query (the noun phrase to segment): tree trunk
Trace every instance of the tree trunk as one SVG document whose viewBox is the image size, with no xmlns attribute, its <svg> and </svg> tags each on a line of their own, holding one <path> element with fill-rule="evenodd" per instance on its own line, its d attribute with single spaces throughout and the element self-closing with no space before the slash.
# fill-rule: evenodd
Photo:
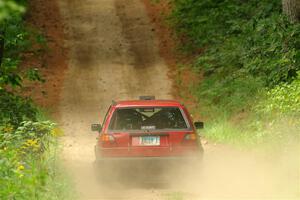
<svg viewBox="0 0 300 200">
<path fill-rule="evenodd" d="M 299 12 L 300 0 L 282 0 L 282 3 L 283 13 L 288 16 L 288 17 L 291 21 L 292 22 L 299 22 L 299 16 L 300 18 Z"/>
</svg>

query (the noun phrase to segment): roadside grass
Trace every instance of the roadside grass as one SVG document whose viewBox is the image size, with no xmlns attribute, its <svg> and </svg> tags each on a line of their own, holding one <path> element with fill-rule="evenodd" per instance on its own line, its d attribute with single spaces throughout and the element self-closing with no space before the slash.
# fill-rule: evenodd
<svg viewBox="0 0 300 200">
<path fill-rule="evenodd" d="M 66 199 L 76 199 L 76 195 L 70 187 L 72 185 L 63 170 L 60 164 L 59 159 L 60 150 L 57 141 L 57 132 L 53 123 L 49 121 L 23 121 L 18 127 L 14 128 L 10 125 L 6 124 L 0 126 L 0 174 L 1 178 L 0 183 L 0 199 L 47 199 L 51 200 Z"/>
<path fill-rule="evenodd" d="M 49 148 L 45 156 L 47 159 L 44 163 L 45 167 L 48 168 L 46 176 L 48 176 L 47 180 L 45 182 L 45 188 L 40 192 L 39 199 L 56 200 L 74 200 L 78 199 L 78 196 L 73 187 L 72 188 L 73 184 L 70 178 L 65 170 L 62 165 L 59 156 L 62 150 L 61 149 L 59 144 L 57 140 L 49 147 Z"/>
<path fill-rule="evenodd" d="M 227 119 L 221 119 L 209 121 L 201 135 L 213 143 L 224 143 L 232 145 L 239 148 L 246 149 L 252 149 L 257 148 L 266 150 L 270 149 L 281 148 L 292 143 L 299 145 L 300 139 L 300 126 L 298 117 L 292 117 L 278 118 L 272 117 L 272 119 L 261 119 L 257 116 L 253 116 L 240 122 L 233 122 Z"/>
</svg>

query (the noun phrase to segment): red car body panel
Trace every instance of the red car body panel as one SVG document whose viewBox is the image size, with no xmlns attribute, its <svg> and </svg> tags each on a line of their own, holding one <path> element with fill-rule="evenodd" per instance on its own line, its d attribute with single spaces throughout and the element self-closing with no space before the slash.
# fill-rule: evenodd
<svg viewBox="0 0 300 200">
<path fill-rule="evenodd" d="M 98 141 L 96 147 L 96 157 L 101 159 L 110 158 L 127 158 L 160 157 L 166 158 L 169 157 L 184 157 L 201 154 L 203 150 L 191 118 L 187 110 L 183 105 L 176 101 L 170 100 L 135 100 L 133 101 L 122 101 L 114 103 L 109 109 L 106 116 L 103 124 L 101 133 L 99 133 Z M 149 131 L 124 131 L 126 132 L 118 131 L 119 132 L 109 130 L 109 125 L 114 112 L 119 108 L 133 108 L 135 107 L 175 107 L 180 109 L 189 125 L 189 126 L 186 130 L 162 131 L 157 130 Z M 140 136 L 158 136 L 160 139 L 160 144 L 156 146 L 141 146 L 138 141 Z M 111 137 L 113 141 L 103 141 L 100 137 L 104 135 Z M 185 140 L 186 135 L 191 134 L 197 136 L 192 140 Z"/>
</svg>

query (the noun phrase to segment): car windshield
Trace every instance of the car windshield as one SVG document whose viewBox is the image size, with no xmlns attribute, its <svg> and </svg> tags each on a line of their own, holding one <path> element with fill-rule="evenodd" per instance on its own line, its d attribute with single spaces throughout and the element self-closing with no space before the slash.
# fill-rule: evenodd
<svg viewBox="0 0 300 200">
<path fill-rule="evenodd" d="M 187 129 L 188 125 L 181 111 L 178 107 L 144 107 L 140 108 L 120 108 L 115 111 L 113 115 L 109 126 L 109 130 L 162 130 L 173 129 L 171 130 L 178 129 Z"/>
</svg>

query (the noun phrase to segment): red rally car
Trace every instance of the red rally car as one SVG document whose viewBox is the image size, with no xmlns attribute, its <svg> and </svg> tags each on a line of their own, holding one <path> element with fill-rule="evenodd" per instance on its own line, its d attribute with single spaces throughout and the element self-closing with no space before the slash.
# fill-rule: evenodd
<svg viewBox="0 0 300 200">
<path fill-rule="evenodd" d="M 164 161 L 179 162 L 184 162 L 188 160 L 201 160 L 203 150 L 196 129 L 203 128 L 203 122 L 193 122 L 186 108 L 178 102 L 173 100 L 157 100 L 153 97 L 145 96 L 137 100 L 113 102 L 107 112 L 102 125 L 98 124 L 92 124 L 91 129 L 99 133 L 97 143 L 95 147 L 96 162 L 104 165 L 108 163 L 124 161 L 128 163 L 139 162 L 146 162 L 152 163 Z"/>
</svg>

